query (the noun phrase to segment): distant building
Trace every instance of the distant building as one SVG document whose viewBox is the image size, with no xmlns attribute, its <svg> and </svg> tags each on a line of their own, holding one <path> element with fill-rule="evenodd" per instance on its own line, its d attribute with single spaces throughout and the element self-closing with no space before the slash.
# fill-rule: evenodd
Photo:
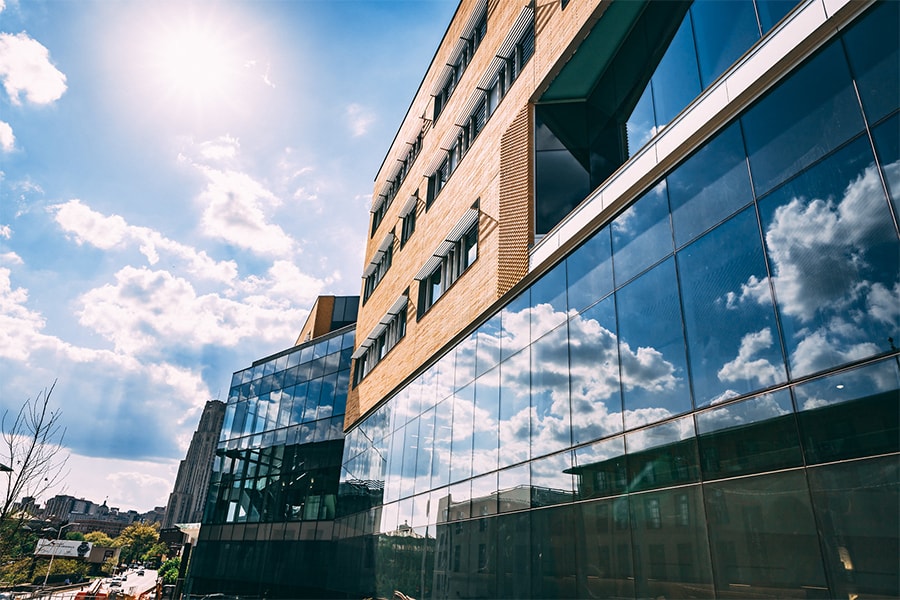
<svg viewBox="0 0 900 600">
<path fill-rule="evenodd" d="M 163 521 L 163 528 L 170 528 L 179 523 L 192 523 L 199 522 L 203 513 L 214 454 L 221 430 L 225 411 L 225 404 L 217 399 L 207 402 L 200 419 L 200 423 L 192 438 L 186 457 L 180 464 L 173 491 L 170 495 Z"/>
</svg>

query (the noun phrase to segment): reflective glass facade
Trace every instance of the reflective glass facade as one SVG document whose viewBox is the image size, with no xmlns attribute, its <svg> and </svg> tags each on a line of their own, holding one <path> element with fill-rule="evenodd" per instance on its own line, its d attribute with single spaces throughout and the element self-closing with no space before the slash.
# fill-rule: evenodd
<svg viewBox="0 0 900 600">
<path fill-rule="evenodd" d="M 233 375 L 221 437 L 216 453 L 204 519 L 191 564 L 189 591 L 194 594 L 219 593 L 261 595 L 267 591 L 281 597 L 326 597 L 324 573 L 328 568 L 343 442 L 343 423 L 355 329 L 351 325 L 257 362 Z"/>
<path fill-rule="evenodd" d="M 900 242 L 897 219 L 900 161 L 898 137 L 898 2 L 885 2 L 868 11 L 729 123 L 576 249 L 530 284 L 390 399 L 347 432 L 337 508 L 335 565 L 328 588 L 350 596 L 390 597 L 395 589 L 416 598 L 693 597 L 897 597 L 900 542 L 900 357 Z M 698 79 L 681 107 L 742 52 L 732 42 L 749 45 L 794 3 L 697 3 L 679 28 L 688 29 Z M 757 32 L 716 31 L 716 10 L 749 12 Z M 656 72 L 644 74 L 652 89 L 666 80 L 667 57 L 679 43 L 677 31 Z"/>
</svg>

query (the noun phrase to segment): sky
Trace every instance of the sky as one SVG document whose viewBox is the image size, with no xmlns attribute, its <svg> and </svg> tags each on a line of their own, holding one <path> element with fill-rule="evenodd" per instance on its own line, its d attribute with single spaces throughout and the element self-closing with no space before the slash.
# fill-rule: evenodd
<svg viewBox="0 0 900 600">
<path fill-rule="evenodd" d="M 61 414 L 68 473 L 62 485 L 38 501 L 63 493 L 142 512 L 165 504 L 206 401 L 226 398 L 232 373 L 293 344 L 317 294 L 358 294 L 374 177 L 457 5 L 453 0 L 190 2 L 161 0 L 0 0 L 0 412 L 13 411 L 57 381 L 51 400 Z"/>
</svg>

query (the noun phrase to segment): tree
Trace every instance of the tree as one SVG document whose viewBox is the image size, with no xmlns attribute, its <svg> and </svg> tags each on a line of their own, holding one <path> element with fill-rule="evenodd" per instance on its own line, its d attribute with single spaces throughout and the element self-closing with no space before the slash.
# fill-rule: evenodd
<svg viewBox="0 0 900 600">
<path fill-rule="evenodd" d="M 180 567 L 181 557 L 175 557 L 166 561 L 161 566 L 157 575 L 162 578 L 164 584 L 174 584 L 176 583 Z"/>
<path fill-rule="evenodd" d="M 84 540 L 103 547 L 112 547 L 114 540 L 108 535 L 100 531 L 94 531 L 84 535 Z"/>
<path fill-rule="evenodd" d="M 61 423 L 61 411 L 52 409 L 51 400 L 56 381 L 52 385 L 38 393 L 36 397 L 26 399 L 17 411 L 4 410 L 0 422 L 0 487 L 5 487 L 0 498 L 0 563 L 17 558 L 23 537 L 31 537 L 31 532 L 24 527 L 31 517 L 25 512 L 17 509 L 15 502 L 26 496 L 39 497 L 60 483 L 68 472 L 64 469 L 69 455 L 64 455 L 62 443 L 65 435 L 65 429 Z"/>
<path fill-rule="evenodd" d="M 113 542 L 113 546 L 123 548 L 120 557 L 120 561 L 127 564 L 137 559 L 143 559 L 146 554 L 155 546 L 159 539 L 158 526 L 139 523 L 135 523 L 125 528 L 121 533 Z"/>
</svg>

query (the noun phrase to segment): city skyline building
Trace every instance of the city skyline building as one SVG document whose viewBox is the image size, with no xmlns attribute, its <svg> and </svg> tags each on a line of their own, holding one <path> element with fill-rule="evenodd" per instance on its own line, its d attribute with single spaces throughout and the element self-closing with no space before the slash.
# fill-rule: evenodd
<svg viewBox="0 0 900 600">
<path fill-rule="evenodd" d="M 178 524 L 199 523 L 203 517 L 213 460 L 221 431 L 225 413 L 225 403 L 219 400 L 210 400 L 205 404 L 198 426 L 193 435 L 185 457 L 180 463 L 173 489 L 168 500 L 162 525 L 163 528 L 171 528 Z"/>
</svg>

